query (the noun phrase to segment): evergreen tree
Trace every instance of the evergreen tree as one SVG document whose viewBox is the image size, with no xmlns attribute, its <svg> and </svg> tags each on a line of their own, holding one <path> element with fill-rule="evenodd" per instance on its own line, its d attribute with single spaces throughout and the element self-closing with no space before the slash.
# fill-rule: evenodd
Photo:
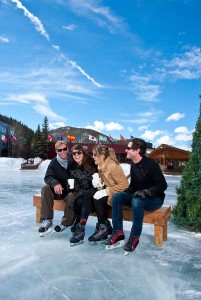
<svg viewBox="0 0 201 300">
<path fill-rule="evenodd" d="M 44 153 L 43 148 L 43 141 L 41 129 L 39 124 L 38 127 L 34 135 L 35 156 L 37 156 L 43 159 L 44 157 L 43 158 Z"/>
<path fill-rule="evenodd" d="M 180 187 L 177 190 L 177 203 L 173 210 L 174 219 L 173 220 L 177 225 L 189 227 L 187 228 L 197 231 L 201 231 L 201 101 L 200 102 L 200 107 L 199 116 L 197 121 L 195 130 L 193 134 L 192 149 L 189 159 L 183 171 Z M 201 95 L 199 99 L 201 100 Z"/>
<path fill-rule="evenodd" d="M 49 124 L 48 119 L 45 115 L 44 121 L 43 119 L 42 129 L 42 133 L 43 149 L 43 159 L 47 159 L 48 157 L 48 140 Z"/>
</svg>

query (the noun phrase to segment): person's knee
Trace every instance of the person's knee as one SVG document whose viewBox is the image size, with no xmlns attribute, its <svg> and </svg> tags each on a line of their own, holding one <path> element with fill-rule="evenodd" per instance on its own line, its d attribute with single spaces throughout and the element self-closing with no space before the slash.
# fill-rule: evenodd
<svg viewBox="0 0 201 300">
<path fill-rule="evenodd" d="M 49 192 L 51 189 L 49 185 L 46 184 L 42 187 L 41 192 L 42 193 Z"/>
<path fill-rule="evenodd" d="M 120 201 L 121 197 L 121 194 L 123 193 L 119 192 L 117 193 L 115 193 L 112 197 L 112 202 L 116 202 Z"/>
<path fill-rule="evenodd" d="M 132 208 L 133 210 L 137 210 L 142 208 L 142 201 L 138 198 L 132 198 L 131 202 Z"/>
</svg>

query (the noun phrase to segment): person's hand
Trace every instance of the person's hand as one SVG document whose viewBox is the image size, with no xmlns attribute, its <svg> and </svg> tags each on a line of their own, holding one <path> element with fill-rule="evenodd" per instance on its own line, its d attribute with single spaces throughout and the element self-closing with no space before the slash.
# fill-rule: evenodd
<svg viewBox="0 0 201 300">
<path fill-rule="evenodd" d="M 54 190 L 55 194 L 61 195 L 63 193 L 63 189 L 61 185 L 62 184 L 58 184 L 54 186 Z"/>
<path fill-rule="evenodd" d="M 149 198 L 151 198 L 151 192 L 147 189 L 143 190 L 139 190 L 134 193 L 134 197 L 142 199 L 144 199 L 148 197 Z"/>
<path fill-rule="evenodd" d="M 94 194 L 93 198 L 97 200 L 101 199 L 102 198 L 107 196 L 107 194 L 106 189 L 104 189 L 102 190 L 98 191 Z"/>
<path fill-rule="evenodd" d="M 101 179 L 97 180 L 98 179 L 92 179 L 92 183 L 93 187 L 99 189 L 97 190 L 101 190 L 103 188 L 104 184 L 105 183 L 102 183 Z"/>
</svg>

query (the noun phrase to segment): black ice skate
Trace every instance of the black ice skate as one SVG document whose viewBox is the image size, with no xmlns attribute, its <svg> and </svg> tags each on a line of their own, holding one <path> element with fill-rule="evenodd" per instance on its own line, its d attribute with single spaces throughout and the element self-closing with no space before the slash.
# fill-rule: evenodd
<svg viewBox="0 0 201 300">
<path fill-rule="evenodd" d="M 112 228 L 111 223 L 108 219 L 104 221 L 106 222 L 105 223 L 107 227 L 108 235 L 111 235 L 112 233 Z"/>
<path fill-rule="evenodd" d="M 66 226 L 61 223 L 57 225 L 56 225 L 54 229 L 56 232 L 61 232 L 63 231 L 68 227 Z"/>
<path fill-rule="evenodd" d="M 123 230 L 119 231 L 113 231 L 112 235 L 107 240 L 105 243 L 106 247 L 105 249 L 108 250 L 112 250 L 116 248 L 121 247 L 124 245 L 124 241 L 125 237 Z"/>
<path fill-rule="evenodd" d="M 82 243 L 83 243 L 84 238 L 85 234 L 85 225 L 84 225 L 80 223 L 78 223 L 76 227 L 75 231 L 70 239 L 70 246 L 73 246 L 78 245 Z"/>
<path fill-rule="evenodd" d="M 40 233 L 40 237 L 42 237 L 52 232 L 52 219 L 45 219 L 44 221 L 43 219 L 42 225 L 39 227 L 38 232 Z"/>
<path fill-rule="evenodd" d="M 105 241 L 108 237 L 108 233 L 107 226 L 104 224 L 97 223 L 96 226 L 96 228 L 94 234 L 88 238 L 89 243 L 92 244 L 96 244 L 96 243 Z"/>
<path fill-rule="evenodd" d="M 124 247 L 126 257 L 128 255 L 135 250 L 138 244 L 140 239 L 139 237 L 131 236 L 130 236 L 127 242 Z"/>
<path fill-rule="evenodd" d="M 71 232 L 75 232 L 75 230 L 77 225 L 80 221 L 80 216 L 76 216 L 71 227 Z"/>
</svg>

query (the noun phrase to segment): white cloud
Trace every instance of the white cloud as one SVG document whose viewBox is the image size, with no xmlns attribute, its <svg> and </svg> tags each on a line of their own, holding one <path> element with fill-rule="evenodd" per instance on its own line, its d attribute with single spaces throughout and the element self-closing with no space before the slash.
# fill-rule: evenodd
<svg viewBox="0 0 201 300">
<path fill-rule="evenodd" d="M 167 117 L 165 121 L 167 122 L 174 121 L 178 121 L 186 116 L 184 115 L 186 114 L 180 113 L 176 113 L 172 114 L 168 117 Z"/>
<path fill-rule="evenodd" d="M 104 130 L 109 131 L 119 130 L 117 131 L 122 130 L 125 128 L 120 124 L 115 122 L 110 122 L 105 124 L 101 121 L 94 121 L 94 125 L 88 125 L 85 127 L 91 129 L 101 132 Z"/>
<path fill-rule="evenodd" d="M 159 146 L 161 144 L 165 144 L 172 145 L 173 147 L 174 143 L 174 140 L 171 136 L 167 135 L 165 135 L 161 137 L 158 139 L 157 138 L 156 145 Z"/>
<path fill-rule="evenodd" d="M 55 50 L 60 51 L 60 47 L 57 45 L 52 45 L 52 46 Z"/>
<path fill-rule="evenodd" d="M 52 111 L 50 107 L 47 105 L 37 104 L 31 107 L 39 114 L 43 116 L 48 116 L 48 119 L 56 120 L 60 121 L 64 121 L 67 119 L 63 117 L 58 115 Z"/>
<path fill-rule="evenodd" d="M 76 25 L 72 24 L 71 24 L 67 26 L 63 26 L 63 29 L 70 30 L 68 31 L 73 31 L 78 27 Z"/>
<path fill-rule="evenodd" d="M 131 133 L 134 131 L 132 127 L 128 126 L 130 127 L 127 127 L 127 131 Z"/>
<path fill-rule="evenodd" d="M 157 130 L 153 131 L 151 130 L 145 130 L 145 131 L 140 137 L 144 139 L 145 140 L 149 141 L 153 141 L 153 139 L 157 137 L 159 135 L 165 134 L 167 132 L 165 131 Z"/>
<path fill-rule="evenodd" d="M 160 90 L 160 86 L 155 84 L 151 84 L 150 82 L 151 80 L 147 77 L 136 74 L 133 75 L 129 77 L 132 85 L 132 89 L 135 93 L 138 99 L 142 101 L 149 102 L 156 102 L 158 101 L 158 97 L 161 92 Z"/>
<path fill-rule="evenodd" d="M 39 18 L 35 16 L 30 12 L 29 11 L 26 7 L 22 5 L 22 3 L 18 0 L 12 0 L 13 3 L 17 3 L 16 4 L 18 8 L 23 10 L 24 11 L 24 15 L 30 19 L 30 20 L 34 25 L 36 30 L 42 34 L 40 35 L 43 35 L 48 41 L 50 40 L 49 36 L 44 27 L 42 23 L 39 19 Z"/>
<path fill-rule="evenodd" d="M 56 122 L 54 123 L 49 123 L 49 128 L 50 130 L 55 129 L 62 127 L 65 127 L 67 125 L 63 122 Z"/>
<path fill-rule="evenodd" d="M 149 128 L 149 125 L 143 125 L 145 126 L 140 126 L 138 127 L 138 131 L 143 131 Z"/>
<path fill-rule="evenodd" d="M 10 43 L 10 41 L 8 37 L 6 36 L 0 36 L 0 42 L 3 43 Z"/>
<path fill-rule="evenodd" d="M 99 1 L 79 0 L 80 1 L 69 0 L 67 4 L 76 14 L 84 16 L 88 18 L 94 22 L 97 26 L 106 28 L 112 33 L 117 32 L 124 31 L 126 27 L 126 25 L 123 20 L 123 19 L 116 17 L 111 11 L 109 7 L 99 5 Z"/>
<path fill-rule="evenodd" d="M 47 99 L 43 95 L 35 93 L 28 93 L 26 94 L 12 94 L 7 97 L 6 98 L 7 101 L 12 101 L 16 102 L 29 104 L 34 101 L 34 102 L 47 103 L 48 103 Z"/>
<path fill-rule="evenodd" d="M 177 133 L 182 133 L 187 134 L 191 133 L 186 127 L 182 126 L 183 127 L 179 127 L 175 128 L 174 132 Z"/>
</svg>

